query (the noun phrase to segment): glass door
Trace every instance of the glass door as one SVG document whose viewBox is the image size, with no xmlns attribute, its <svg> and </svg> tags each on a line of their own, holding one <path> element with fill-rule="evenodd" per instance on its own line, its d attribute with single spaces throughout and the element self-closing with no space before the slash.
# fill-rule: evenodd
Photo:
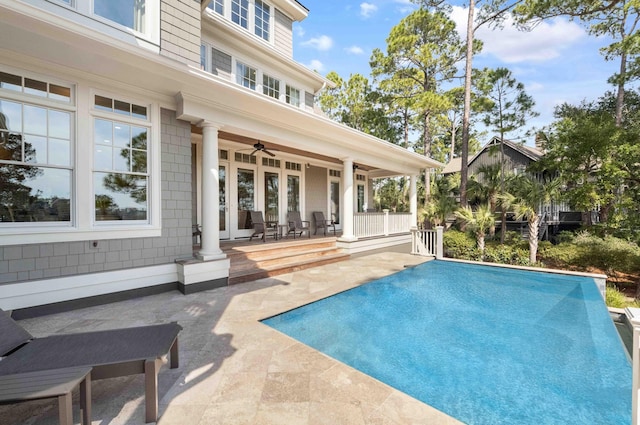
<svg viewBox="0 0 640 425">
<path fill-rule="evenodd" d="M 271 172 L 264 172 L 264 215 L 265 221 L 279 222 L 279 174 Z"/>
<path fill-rule="evenodd" d="M 287 212 L 296 211 L 301 213 L 300 186 L 300 175 L 287 175 Z"/>
<path fill-rule="evenodd" d="M 332 180 L 330 183 L 330 209 L 331 217 L 326 219 L 333 219 L 335 222 L 337 228 L 340 223 L 340 198 L 341 200 L 340 182 L 336 180 Z"/>
<path fill-rule="evenodd" d="M 253 233 L 253 229 L 250 218 L 249 212 L 255 210 L 256 202 L 256 173 L 254 169 L 244 168 L 239 167 L 236 174 L 237 184 L 237 211 L 236 215 L 234 237 L 245 237 L 249 236 Z"/>
<path fill-rule="evenodd" d="M 219 165 L 219 223 L 220 239 L 229 239 L 230 237 L 229 215 L 228 200 L 228 184 L 227 177 L 228 165 Z"/>
</svg>

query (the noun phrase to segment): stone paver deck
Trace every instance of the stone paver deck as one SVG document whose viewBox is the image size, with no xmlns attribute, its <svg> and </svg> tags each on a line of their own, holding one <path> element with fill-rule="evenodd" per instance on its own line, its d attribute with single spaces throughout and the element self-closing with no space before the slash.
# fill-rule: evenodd
<svg viewBox="0 0 640 425">
<path fill-rule="evenodd" d="M 360 257 L 338 263 L 185 296 L 176 291 L 22 321 L 22 325 L 37 337 L 55 333 L 78 332 L 177 321 L 184 327 L 179 337 L 181 367 L 172 370 L 163 365 L 159 375 L 160 416 L 158 424 L 214 425 L 239 424 L 264 425 L 348 425 L 460 424 L 456 420 L 376 380 L 260 323 L 259 320 L 325 297 L 425 261 L 422 257 L 390 252 Z M 140 375 L 93 382 L 93 425 L 144 424 L 144 378 Z M 0 407 L 0 425 L 58 424 L 57 405 L 48 400 Z M 75 393 L 74 418 L 78 424 L 77 397 Z"/>
</svg>

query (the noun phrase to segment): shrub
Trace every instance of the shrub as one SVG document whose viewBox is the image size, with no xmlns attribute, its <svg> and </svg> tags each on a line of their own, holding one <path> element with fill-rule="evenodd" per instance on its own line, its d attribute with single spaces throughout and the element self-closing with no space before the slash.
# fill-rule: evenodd
<svg viewBox="0 0 640 425">
<path fill-rule="evenodd" d="M 558 244 L 567 243 L 572 243 L 574 240 L 575 236 L 574 232 L 564 230 L 560 232 L 556 235 L 555 239 Z"/>
<path fill-rule="evenodd" d="M 471 260 L 478 261 L 481 257 L 480 253 L 477 247 L 475 238 L 468 234 L 457 230 L 451 229 L 443 233 L 443 245 L 445 253 L 448 257 L 460 259 Z"/>
<path fill-rule="evenodd" d="M 640 303 L 637 301 L 631 301 L 621 292 L 617 288 L 609 285 L 606 289 L 606 297 L 605 301 L 607 306 L 614 308 L 636 307 L 640 307 Z"/>
<path fill-rule="evenodd" d="M 488 246 L 485 250 L 484 260 L 490 262 L 515 265 L 530 265 L 528 250 L 521 248 L 508 245 L 498 245 L 494 246 Z"/>
</svg>

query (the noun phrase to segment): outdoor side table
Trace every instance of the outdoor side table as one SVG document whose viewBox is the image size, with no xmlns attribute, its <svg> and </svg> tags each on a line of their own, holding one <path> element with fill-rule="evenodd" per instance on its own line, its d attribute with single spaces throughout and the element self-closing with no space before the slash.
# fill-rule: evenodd
<svg viewBox="0 0 640 425">
<path fill-rule="evenodd" d="M 289 225 L 287 224 L 278 224 L 278 235 L 281 239 L 287 236 Z"/>
<path fill-rule="evenodd" d="M 58 398 L 60 425 L 73 425 L 72 394 L 73 389 L 80 385 L 80 407 L 82 411 L 82 425 L 91 425 L 91 367 L 77 367 L 29 372 L 0 376 L 0 404 L 9 404 L 32 400 Z"/>
</svg>

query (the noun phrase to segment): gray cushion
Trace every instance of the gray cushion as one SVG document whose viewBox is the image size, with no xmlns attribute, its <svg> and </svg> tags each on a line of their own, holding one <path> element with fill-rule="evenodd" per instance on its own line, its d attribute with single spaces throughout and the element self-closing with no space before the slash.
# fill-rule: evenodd
<svg viewBox="0 0 640 425">
<path fill-rule="evenodd" d="M 19 347 L 33 338 L 32 335 L 14 321 L 7 312 L 0 309 L 0 357 L 5 355 Z"/>
</svg>

